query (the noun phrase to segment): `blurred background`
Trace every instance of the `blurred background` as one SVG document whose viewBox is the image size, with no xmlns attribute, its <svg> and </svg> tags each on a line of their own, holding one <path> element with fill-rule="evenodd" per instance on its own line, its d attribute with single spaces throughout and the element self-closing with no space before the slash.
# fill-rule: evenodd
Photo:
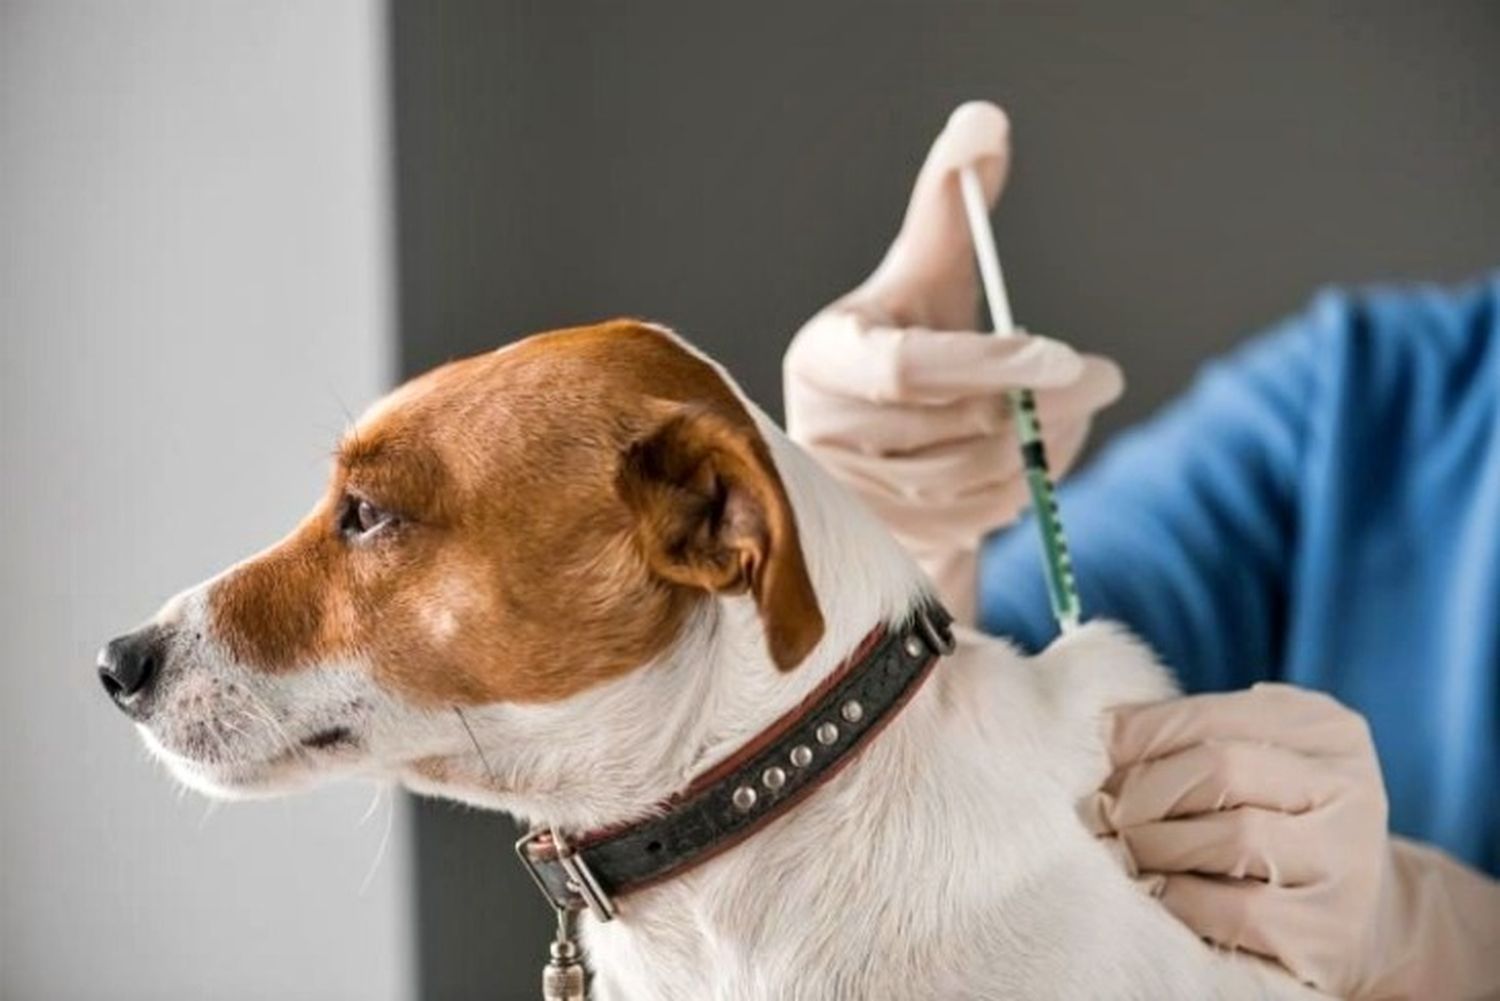
<svg viewBox="0 0 1500 1001">
<path fill-rule="evenodd" d="M 805 318 L 867 274 L 896 228 L 913 174 L 951 107 L 968 98 L 994 98 L 1012 113 L 1017 162 L 996 225 L 1019 320 L 1122 360 L 1131 387 L 1095 440 L 1144 416 L 1185 384 L 1197 366 L 1334 283 L 1464 279 L 1500 263 L 1500 7 L 1487 3 L 1032 4 L 985 2 L 572 3 L 0 0 L 0 998 L 532 998 L 549 919 L 510 854 L 510 821 L 355 785 L 293 799 L 215 808 L 174 788 L 98 690 L 92 653 L 103 640 L 149 615 L 166 596 L 278 537 L 319 492 L 330 446 L 348 418 L 400 377 L 534 330 L 624 313 L 669 322 L 725 362 L 759 401 L 778 413 L 780 351 Z"/>
</svg>

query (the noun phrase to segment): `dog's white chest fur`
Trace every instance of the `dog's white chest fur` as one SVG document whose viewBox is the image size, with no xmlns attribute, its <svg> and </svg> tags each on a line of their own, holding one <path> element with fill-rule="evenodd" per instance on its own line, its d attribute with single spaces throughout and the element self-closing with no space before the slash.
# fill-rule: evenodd
<svg viewBox="0 0 1500 1001">
<path fill-rule="evenodd" d="M 960 630 L 960 646 L 897 719 L 847 770 L 796 811 L 728 853 L 681 879 L 626 900 L 620 921 L 587 929 L 598 995 L 606 1000 L 875 999 L 1111 998 L 1190 999 L 1316 996 L 1259 963 L 1214 954 L 1134 885 L 1077 819 L 1072 807 L 1108 773 L 1099 714 L 1108 706 L 1172 695 L 1171 680 L 1142 646 L 1110 624 L 1086 626 L 1035 658 L 1022 658 L 1003 642 Z"/>
</svg>

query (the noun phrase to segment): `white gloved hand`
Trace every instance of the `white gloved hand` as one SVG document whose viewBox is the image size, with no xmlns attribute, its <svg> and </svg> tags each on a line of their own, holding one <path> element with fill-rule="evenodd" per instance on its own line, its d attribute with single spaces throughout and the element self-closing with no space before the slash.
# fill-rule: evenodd
<svg viewBox="0 0 1500 1001">
<path fill-rule="evenodd" d="M 797 335 L 783 360 L 788 432 L 866 502 L 922 564 L 959 620 L 973 622 L 977 548 L 984 534 L 1015 519 L 1028 500 L 1020 455 L 1004 392 L 1012 388 L 1034 388 L 1053 474 L 1065 473 L 1082 449 L 1094 413 L 1120 396 L 1124 383 L 1118 367 L 1106 359 L 1079 354 L 1059 341 L 1022 334 L 1007 338 L 978 334 L 978 279 L 955 171 L 973 163 L 991 205 L 998 199 L 1009 165 L 1008 121 L 994 105 L 974 103 L 958 108 L 934 144 L 915 183 L 903 226 L 879 267 L 863 284 L 819 313 Z"/>
<path fill-rule="evenodd" d="M 1280 684 L 1260 684 L 1246 691 L 1189 697 L 1113 711 L 1110 750 L 1114 773 L 1083 809 L 1086 822 L 1118 850 L 1132 874 L 1197 934 L 1217 944 L 1276 959 L 1302 981 L 1346 998 L 1489 998 L 1500 992 L 1500 885 L 1430 849 L 1387 836 L 1387 797 L 1365 719 L 1326 695 Z"/>
</svg>

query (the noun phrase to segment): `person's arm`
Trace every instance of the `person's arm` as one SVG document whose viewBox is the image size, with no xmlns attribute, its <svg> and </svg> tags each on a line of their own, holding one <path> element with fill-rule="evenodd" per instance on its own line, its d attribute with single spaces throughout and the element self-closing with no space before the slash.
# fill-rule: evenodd
<svg viewBox="0 0 1500 1001">
<path fill-rule="evenodd" d="M 1286 592 L 1295 535 L 1304 443 L 1319 390 L 1321 349 L 1336 332 L 1319 328 L 1314 315 L 1290 322 L 1205 370 L 1191 391 L 1144 425 L 1117 439 L 1093 465 L 1062 486 L 1059 500 L 1072 550 L 1085 618 L 1110 618 L 1127 624 L 1151 645 L 1190 690 L 1234 688 L 1273 678 L 1286 619 Z M 1035 529 L 1028 518 L 988 539 L 980 557 L 980 626 L 1033 650 L 1047 644 L 1055 633 L 1044 588 Z"/>
</svg>

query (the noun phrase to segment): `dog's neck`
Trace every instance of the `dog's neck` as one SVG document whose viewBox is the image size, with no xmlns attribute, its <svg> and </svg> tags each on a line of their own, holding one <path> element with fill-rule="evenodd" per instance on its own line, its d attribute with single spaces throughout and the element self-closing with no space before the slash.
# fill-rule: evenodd
<svg viewBox="0 0 1500 1001">
<path fill-rule="evenodd" d="M 875 626 L 904 619 L 932 591 L 914 561 L 852 496 L 832 481 L 809 456 L 786 440 L 776 426 L 756 412 L 798 518 L 803 551 L 826 624 L 826 633 L 805 661 L 790 672 L 780 672 L 770 663 L 760 621 L 748 598 L 716 601 L 703 622 L 694 625 L 681 652 L 700 673 L 707 666 L 704 695 L 712 701 L 697 709 L 702 713 L 692 755 L 676 763 L 690 775 L 735 751 L 810 693 L 852 653 Z"/>
<path fill-rule="evenodd" d="M 464 718 L 489 761 L 476 760 L 465 771 L 462 798 L 479 805 L 504 809 L 534 823 L 578 832 L 618 824 L 645 816 L 715 762 L 730 755 L 799 702 L 838 666 L 876 624 L 900 620 L 930 591 L 927 581 L 910 557 L 853 497 L 836 484 L 758 410 L 752 410 L 773 455 L 797 516 L 806 561 L 826 624 L 826 633 L 803 663 L 786 673 L 771 664 L 761 621 L 749 597 L 719 597 L 705 601 L 684 627 L 677 642 L 658 661 L 620 679 L 553 706 L 494 706 L 464 711 Z M 490 774 L 491 762 L 503 762 L 502 771 Z"/>
</svg>

